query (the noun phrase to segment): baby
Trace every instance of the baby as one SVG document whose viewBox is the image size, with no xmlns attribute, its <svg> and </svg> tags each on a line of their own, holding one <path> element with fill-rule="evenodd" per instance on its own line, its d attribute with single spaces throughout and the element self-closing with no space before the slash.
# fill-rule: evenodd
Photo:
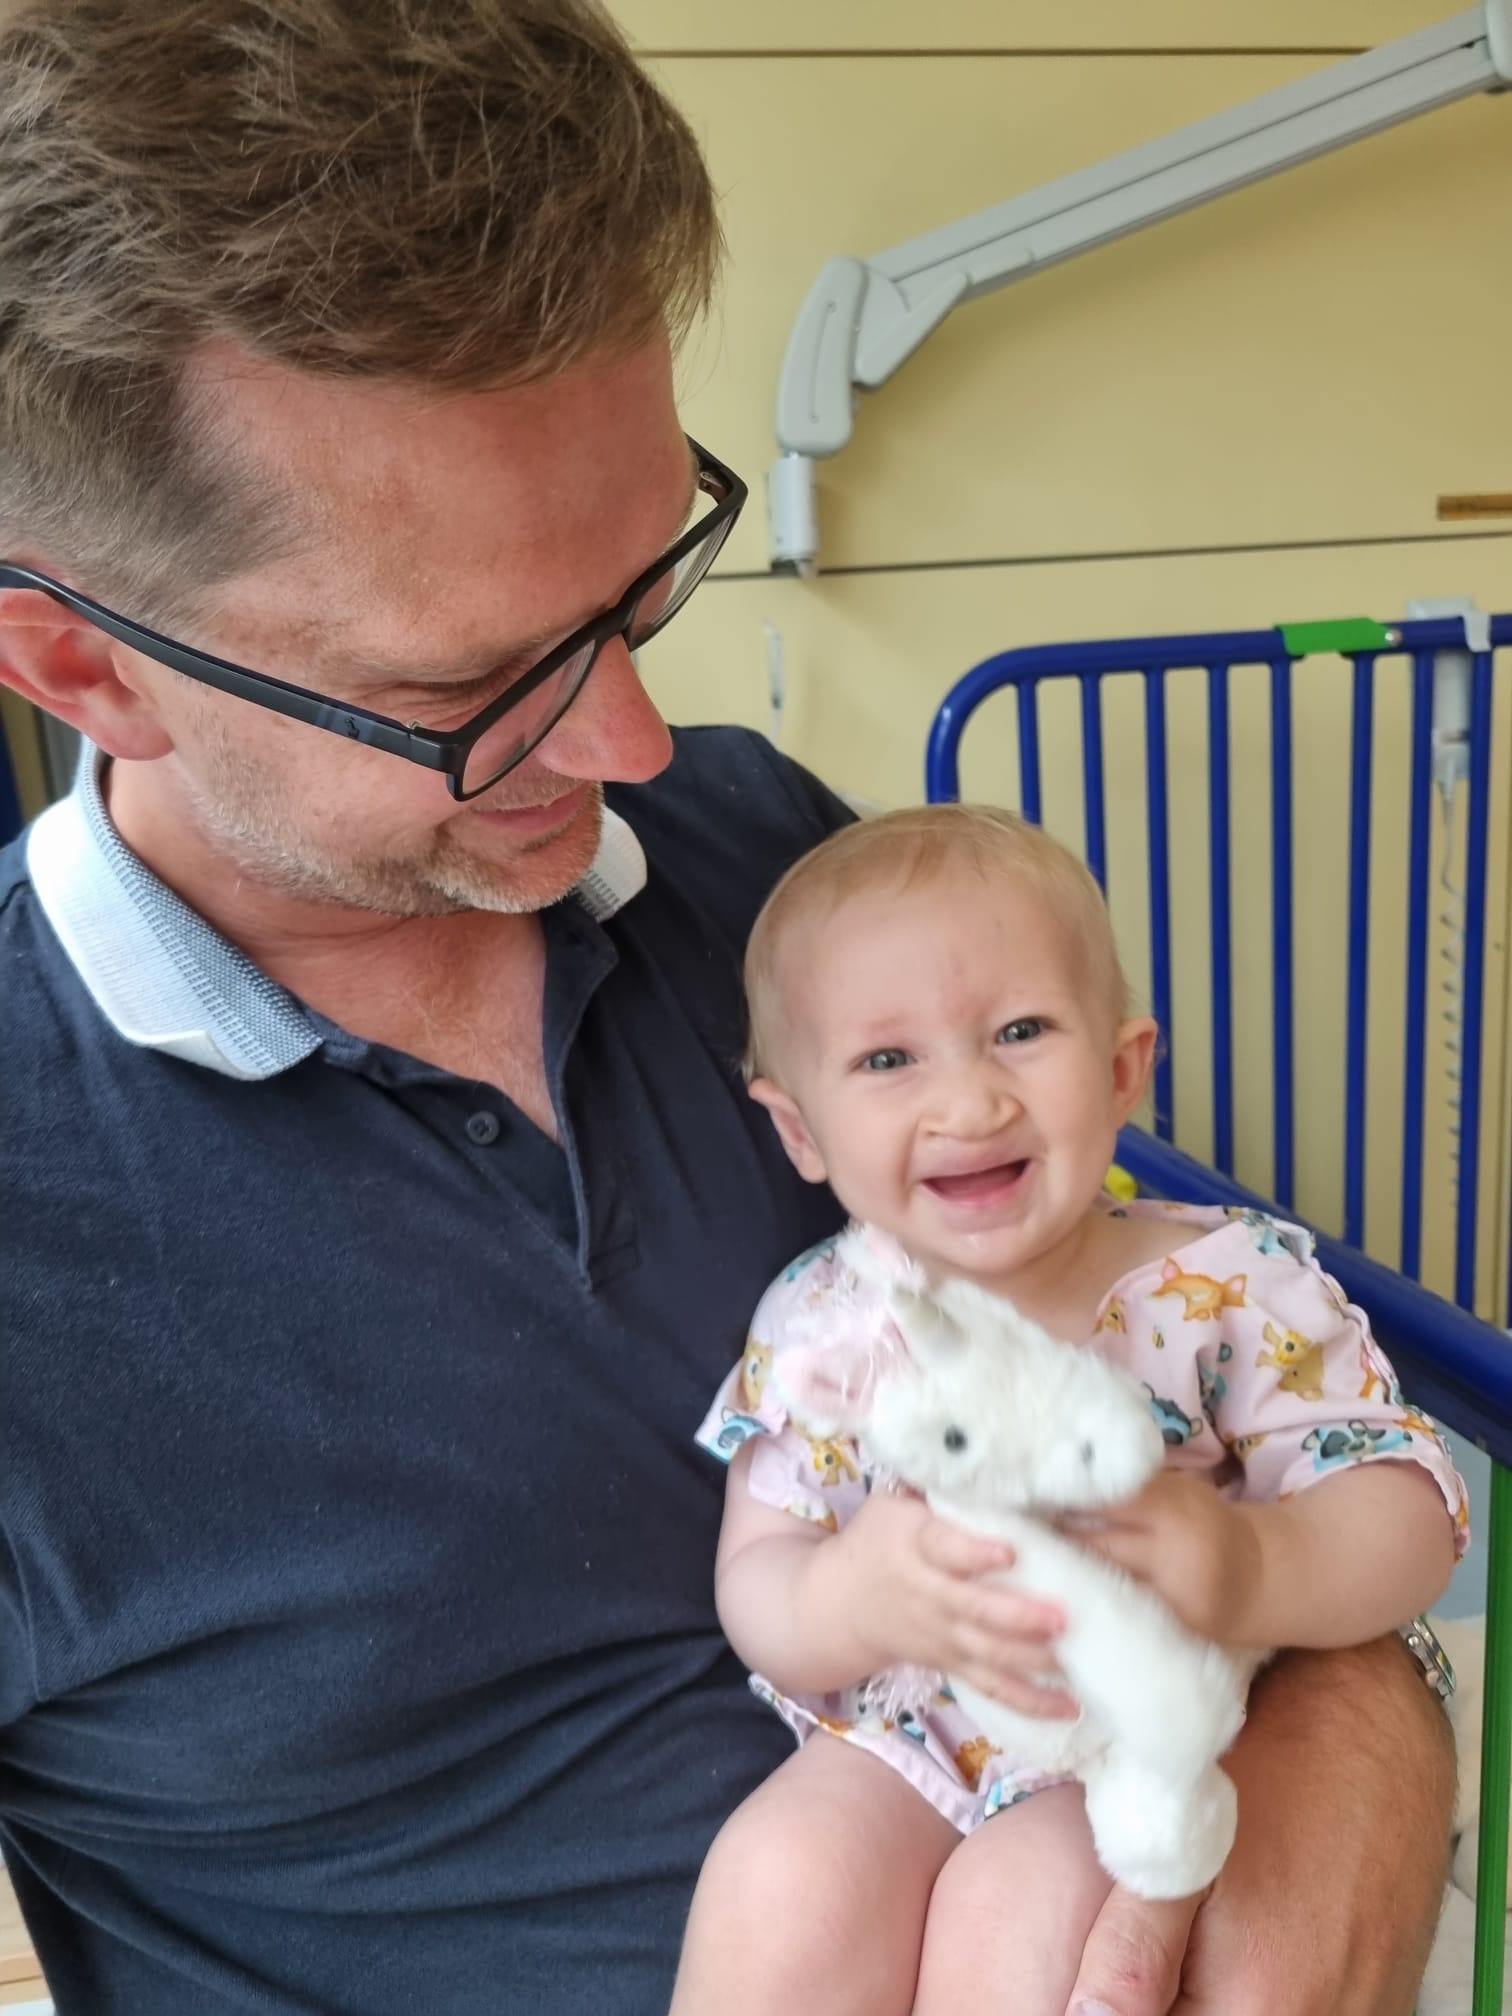
<svg viewBox="0 0 1512 2016">
<path fill-rule="evenodd" d="M 1307 1232 L 1258 1214 L 1169 1205 L 1115 1206 L 1103 1189 L 1119 1129 L 1143 1099 L 1158 1031 L 1130 1012 L 1106 907 L 1085 868 L 1041 831 L 1002 811 L 950 805 L 894 814 L 844 829 L 791 869 L 758 918 L 747 953 L 750 1083 L 801 1175 L 830 1186 L 879 1251 L 1001 1294 L 1051 1333 L 1106 1354 L 1146 1383 L 1168 1449 L 1165 1473 L 1085 1542 L 1155 1590 L 1196 1633 L 1234 1647 L 1341 1647 L 1365 1642 L 1410 1620 L 1442 1593 L 1467 1530 L 1464 1491 L 1432 1422 L 1409 1410 L 1362 1314 L 1315 1262 Z M 981 1577 L 1008 1564 L 1005 1550 L 936 1521 L 917 1497 L 869 1488 L 853 1444 L 805 1437 L 784 1415 L 769 1373 L 788 1344 L 829 1336 L 850 1350 L 884 1320 L 878 1293 L 848 1274 L 831 1244 L 801 1256 L 770 1289 L 698 1438 L 731 1466 L 716 1572 L 719 1615 L 758 1692 L 793 1729 L 798 1751 L 734 1816 L 711 1850 L 692 1908 L 673 2016 L 804 2010 L 928 2016 L 994 2006 L 1025 2016 L 1063 2016 L 1087 1934 L 1107 1895 L 1077 1785 L 1038 1778 L 996 1751 L 944 1690 L 917 1712 L 898 1709 L 875 1678 L 901 1665 L 951 1673 L 1029 1715 L 1076 1714 L 1056 1683 L 1057 1608 Z"/>
</svg>

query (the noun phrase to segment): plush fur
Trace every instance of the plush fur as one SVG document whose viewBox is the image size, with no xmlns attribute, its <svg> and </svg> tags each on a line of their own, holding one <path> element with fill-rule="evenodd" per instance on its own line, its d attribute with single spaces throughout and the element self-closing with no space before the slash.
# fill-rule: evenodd
<svg viewBox="0 0 1512 2016">
<path fill-rule="evenodd" d="M 949 1282 L 932 1292 L 899 1281 L 896 1268 L 881 1265 L 864 1232 L 851 1232 L 842 1256 L 886 1302 L 890 1323 L 885 1341 L 798 1344 L 777 1355 L 773 1371 L 789 1411 L 810 1433 L 854 1435 L 869 1468 L 922 1491 L 941 1518 L 1012 1545 L 1017 1560 L 1003 1582 L 1063 1605 L 1069 1624 L 1056 1646 L 1058 1662 L 1082 1711 L 1076 1722 L 1028 1718 L 952 1679 L 955 1696 L 989 1739 L 1014 1763 L 1080 1778 L 1099 1858 L 1113 1877 L 1144 1898 L 1184 1897 L 1212 1882 L 1231 1848 L 1237 1819 L 1237 1793 L 1218 1763 L 1242 1724 L 1247 1687 L 1261 1656 L 1228 1652 L 1189 1633 L 1155 1594 L 1054 1530 L 1057 1515 L 1106 1507 L 1134 1496 L 1162 1467 L 1164 1443 L 1141 1386 L 1093 1351 L 1057 1342 L 1001 1300 L 968 1283 Z"/>
</svg>

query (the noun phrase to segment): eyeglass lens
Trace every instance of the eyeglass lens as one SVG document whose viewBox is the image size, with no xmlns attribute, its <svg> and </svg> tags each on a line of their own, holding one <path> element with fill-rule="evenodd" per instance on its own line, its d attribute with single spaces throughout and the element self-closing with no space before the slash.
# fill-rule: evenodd
<svg viewBox="0 0 1512 2016">
<path fill-rule="evenodd" d="M 508 710 L 480 736 L 469 752 L 460 782 L 465 796 L 482 791 L 522 761 L 551 732 L 580 691 L 602 646 L 589 642 L 556 669 L 517 706 Z M 706 573 L 724 543 L 731 521 L 726 519 L 712 529 L 708 537 L 647 586 L 632 611 L 625 634 L 628 650 L 638 650 L 670 622 Z"/>
</svg>

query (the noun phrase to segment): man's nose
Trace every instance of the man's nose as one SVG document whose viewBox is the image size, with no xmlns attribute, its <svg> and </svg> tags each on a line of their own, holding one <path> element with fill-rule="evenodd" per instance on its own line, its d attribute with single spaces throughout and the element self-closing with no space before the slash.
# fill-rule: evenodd
<svg viewBox="0 0 1512 2016">
<path fill-rule="evenodd" d="M 667 725 L 647 695 L 623 639 L 616 637 L 603 646 L 577 698 L 540 746 L 540 758 L 551 771 L 563 776 L 598 782 L 642 783 L 658 775 L 671 760 L 672 744 Z"/>
</svg>

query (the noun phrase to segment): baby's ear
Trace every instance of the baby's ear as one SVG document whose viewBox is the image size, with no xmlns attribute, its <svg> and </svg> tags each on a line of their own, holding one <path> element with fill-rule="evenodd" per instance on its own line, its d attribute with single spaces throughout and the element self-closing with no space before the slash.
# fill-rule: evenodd
<svg viewBox="0 0 1512 2016">
<path fill-rule="evenodd" d="M 826 1182 L 828 1173 L 821 1153 L 809 1130 L 798 1105 L 788 1093 L 767 1077 L 759 1077 L 751 1081 L 748 1090 L 752 1099 L 767 1109 L 789 1158 L 802 1177 L 813 1183 Z"/>
<path fill-rule="evenodd" d="M 863 1343 L 845 1341 L 811 1345 L 794 1343 L 775 1354 L 771 1378 L 784 1405 L 795 1421 L 811 1432 L 823 1435 L 842 1434 L 854 1436 L 864 1428 L 874 1407 L 877 1373 L 877 1352 Z"/>
<path fill-rule="evenodd" d="M 1137 1109 L 1144 1096 L 1154 1063 L 1159 1035 L 1158 1024 L 1148 1017 L 1133 1017 L 1120 1023 L 1114 1036 L 1113 1081 L 1115 1110 L 1119 1126 L 1125 1123 Z"/>
</svg>

